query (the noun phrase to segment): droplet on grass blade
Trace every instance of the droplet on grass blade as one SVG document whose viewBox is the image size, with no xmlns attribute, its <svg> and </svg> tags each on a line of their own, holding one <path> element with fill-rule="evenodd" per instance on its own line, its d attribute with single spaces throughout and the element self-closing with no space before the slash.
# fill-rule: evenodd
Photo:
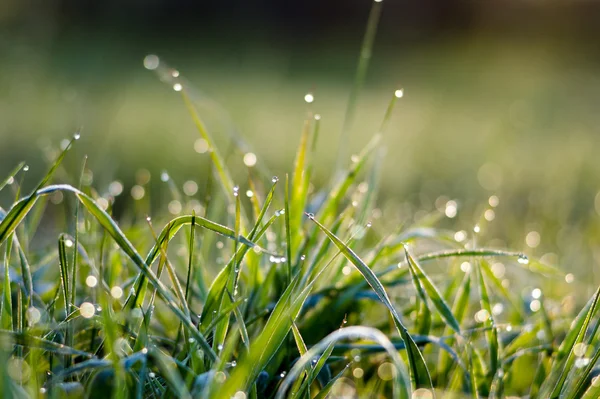
<svg viewBox="0 0 600 399">
<path fill-rule="evenodd" d="M 310 104 L 310 103 L 314 102 L 314 95 L 312 93 L 308 93 L 304 96 L 304 100 L 305 102 Z"/>
<path fill-rule="evenodd" d="M 518 263 L 523 264 L 527 264 L 529 263 L 529 259 L 525 254 L 522 254 L 518 255 L 518 260 L 517 258 Z"/>
</svg>

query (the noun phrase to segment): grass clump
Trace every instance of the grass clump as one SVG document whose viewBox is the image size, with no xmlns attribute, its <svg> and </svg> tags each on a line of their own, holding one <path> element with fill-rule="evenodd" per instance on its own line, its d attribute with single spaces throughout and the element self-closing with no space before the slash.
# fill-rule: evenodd
<svg viewBox="0 0 600 399">
<path fill-rule="evenodd" d="M 563 281 L 563 273 L 523 254 L 480 246 L 486 225 L 479 223 L 472 234 L 444 228 L 443 213 L 433 212 L 412 223 L 377 219 L 376 195 L 381 159 L 381 139 L 401 91 L 395 91 L 378 133 L 329 184 L 317 189 L 311 185 L 321 117 L 309 113 L 302 129 L 295 161 L 289 175 L 280 180 L 256 165 L 256 157 L 246 157 L 248 177 L 242 190 L 234 179 L 229 155 L 249 154 L 244 144 L 233 134 L 231 154 L 220 152 L 196 109 L 187 84 L 153 57 L 153 68 L 180 93 L 209 152 L 212 172 L 205 175 L 203 198 L 190 189 L 183 196 L 167 172 L 160 177 L 170 193 L 169 212 L 153 212 L 148 197 L 150 178 L 135 186 L 123 216 L 114 216 L 122 189 L 115 181 L 104 194 L 87 183 L 85 162 L 80 176 L 72 176 L 61 163 L 79 135 L 65 145 L 41 183 L 24 196 L 17 180 L 25 165 L 19 165 L 0 186 L 13 188 L 16 201 L 6 210 L 0 210 L 0 239 L 3 269 L 1 310 L 0 389 L 6 397 L 100 397 L 263 398 L 388 397 L 403 398 L 528 396 L 532 398 L 597 398 L 600 388 L 595 364 L 599 356 L 597 311 L 600 291 L 596 292 L 576 317 L 544 292 Z M 55 235 L 49 244 L 45 239 L 49 233 L 39 231 L 45 212 L 54 214 Z M 379 8 L 374 8 L 363 50 L 370 51 Z M 542 286 L 524 295 L 511 287 L 527 288 L 529 280 Z M 357 88 L 364 77 L 367 62 L 361 59 Z M 52 203 L 61 201 L 67 217 L 61 218 Z M 55 175 L 76 184 L 50 184 Z M 354 113 L 355 93 L 348 111 Z"/>
</svg>

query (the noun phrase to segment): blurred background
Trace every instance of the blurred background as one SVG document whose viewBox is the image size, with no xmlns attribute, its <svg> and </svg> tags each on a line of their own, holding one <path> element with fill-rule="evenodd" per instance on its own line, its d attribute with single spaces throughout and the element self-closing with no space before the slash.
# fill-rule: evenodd
<svg viewBox="0 0 600 399">
<path fill-rule="evenodd" d="M 367 0 L 243 1 L 124 0 L 88 1 L 3 0 L 0 4 L 0 174 L 3 178 L 21 160 L 31 166 L 28 181 L 44 173 L 47 149 L 81 129 L 82 136 L 69 163 L 77 171 L 83 154 L 89 155 L 88 165 L 94 176 L 93 186 L 102 191 L 118 178 L 128 196 L 142 169 L 157 177 L 164 168 L 178 181 L 202 180 L 207 171 L 207 156 L 197 144 L 198 135 L 180 97 L 143 66 L 144 57 L 152 53 L 174 66 L 198 93 L 196 101 L 225 152 L 233 125 L 257 156 L 258 164 L 280 176 L 290 171 L 304 119 L 309 111 L 322 116 L 315 186 L 330 180 L 371 2 Z M 455 0 L 385 0 L 366 81 L 358 100 L 356 117 L 344 143 L 348 156 L 361 150 L 378 128 L 395 89 L 405 89 L 383 140 L 387 151 L 382 173 L 380 203 L 386 220 L 416 219 L 437 208 L 452 219 L 452 227 L 469 231 L 480 219 L 491 195 L 500 198 L 485 232 L 489 243 L 528 252 L 590 281 L 600 281 L 592 266 L 600 259 L 600 163 L 597 156 L 600 143 L 600 1 L 550 0 L 463 1 Z M 10 206 L 10 193 L 3 191 L 0 206 Z M 312 92 L 315 101 L 307 105 L 303 96 Z"/>
</svg>

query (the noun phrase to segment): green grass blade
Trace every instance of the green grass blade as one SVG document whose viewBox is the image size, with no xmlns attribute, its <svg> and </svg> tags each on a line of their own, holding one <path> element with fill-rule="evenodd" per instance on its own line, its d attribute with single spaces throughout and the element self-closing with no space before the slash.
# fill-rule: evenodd
<svg viewBox="0 0 600 399">
<path fill-rule="evenodd" d="M 412 338 L 403 324 L 398 313 L 392 304 L 383 286 L 372 270 L 349 248 L 337 237 L 326 228 L 313 218 L 313 220 L 317 225 L 339 249 L 349 261 L 353 263 L 380 299 L 390 312 L 399 331 L 402 338 L 406 343 L 406 347 L 411 373 L 411 378 L 416 388 L 434 389 L 433 388 L 430 374 L 423 357 Z"/>
<path fill-rule="evenodd" d="M 418 284 L 423 286 L 424 290 L 440 314 L 442 318 L 450 328 L 451 327 L 457 334 L 461 334 L 459 323 L 434 284 L 419 264 L 417 260 L 412 256 L 407 247 L 405 249 L 406 257 L 408 261 L 409 269 L 414 279 L 416 279 Z M 421 298 L 425 301 L 427 299 Z"/>
</svg>

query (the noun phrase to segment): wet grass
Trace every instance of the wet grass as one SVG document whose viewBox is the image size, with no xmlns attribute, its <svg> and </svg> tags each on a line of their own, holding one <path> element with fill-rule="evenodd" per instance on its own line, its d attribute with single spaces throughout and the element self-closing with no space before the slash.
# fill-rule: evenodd
<svg viewBox="0 0 600 399">
<path fill-rule="evenodd" d="M 573 274 L 550 264 L 549 260 L 510 250 L 486 238 L 492 221 L 502 225 L 497 195 L 473 205 L 477 215 L 467 229 L 456 217 L 458 202 L 442 197 L 433 209 L 416 209 L 407 217 L 382 206 L 378 198 L 385 135 L 402 90 L 391 89 L 374 136 L 366 139 L 361 152 L 351 157 L 341 154 L 326 183 L 314 184 L 316 151 L 320 148 L 320 115 L 309 112 L 299 130 L 297 151 L 284 176 L 275 177 L 234 129 L 228 133 L 229 147 L 221 147 L 198 109 L 196 93 L 177 71 L 150 55 L 144 64 L 178 93 L 198 132 L 195 150 L 207 158 L 207 167 L 183 184 L 165 171 L 158 176 L 139 172 L 127 196 L 119 180 L 95 188 L 86 159 L 73 156 L 80 134 L 46 151 L 53 159 L 44 178 L 30 191 L 24 192 L 29 167 L 19 163 L 0 183 L 1 190 L 15 199 L 9 207 L 0 210 L 0 243 L 3 275 L 0 314 L 0 389 L 6 397 L 45 397 L 318 398 L 333 397 L 460 398 L 466 397 L 597 398 L 600 394 L 596 365 L 600 353 L 598 308 L 600 288 L 584 303 L 578 304 Z M 357 96 L 368 65 L 361 56 L 353 97 Z M 352 96 L 343 126 L 350 131 L 357 104 Z M 371 53 L 374 25 L 368 28 L 362 55 Z M 526 235 L 530 248 L 539 245 L 540 232 Z M 376 24 L 379 7 L 376 2 L 369 24 Z M 151 199 L 158 186 L 163 195 Z"/>
</svg>

